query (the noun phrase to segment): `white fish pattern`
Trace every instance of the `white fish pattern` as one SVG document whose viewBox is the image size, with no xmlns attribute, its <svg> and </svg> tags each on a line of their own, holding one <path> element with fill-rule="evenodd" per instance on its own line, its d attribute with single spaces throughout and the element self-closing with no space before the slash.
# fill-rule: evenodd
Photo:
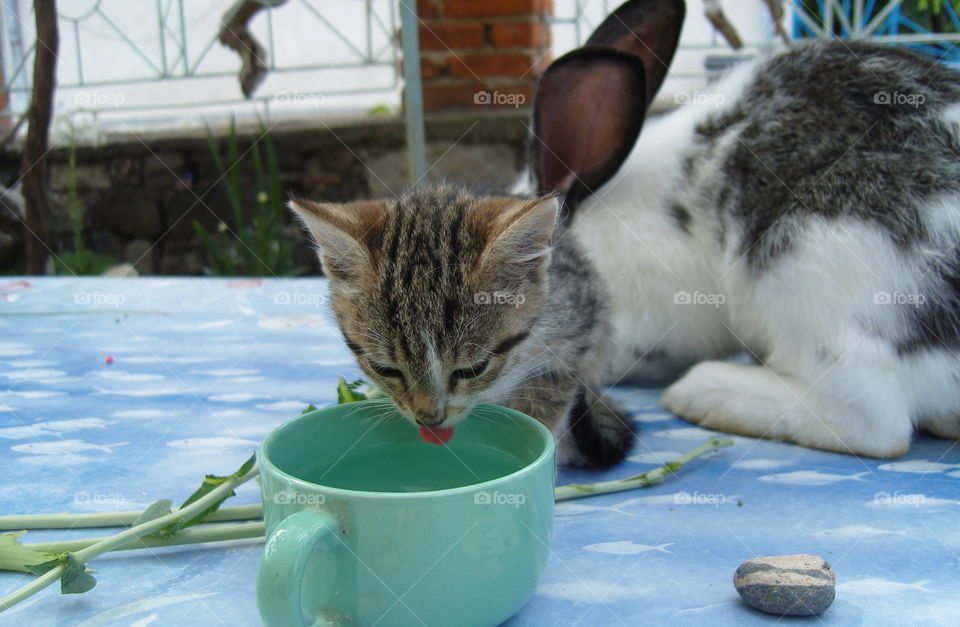
<svg viewBox="0 0 960 627">
<path fill-rule="evenodd" d="M 255 399 L 270 398 L 262 395 L 240 392 L 242 393 L 221 394 L 208 397 L 210 401 L 241 403 L 250 401 Z"/>
<path fill-rule="evenodd" d="M 906 531 L 896 531 L 877 528 L 862 524 L 855 524 L 836 528 L 823 530 L 814 533 L 813 536 L 838 539 L 861 539 L 883 537 L 893 535 L 907 535 Z"/>
<path fill-rule="evenodd" d="M 759 480 L 764 482 L 808 486 L 821 486 L 849 480 L 856 481 L 865 481 L 864 476 L 871 474 L 869 471 L 860 472 L 853 475 L 844 475 L 825 473 L 819 471 L 809 470 L 802 470 L 788 473 L 784 473 L 760 476 Z"/>
<path fill-rule="evenodd" d="M 757 458 L 758 459 L 739 460 L 730 465 L 733 468 L 744 470 L 773 470 L 782 467 L 791 465 L 792 462 L 784 460 L 769 459 Z"/>
<path fill-rule="evenodd" d="M 64 376 L 66 374 L 63 370 L 49 369 L 38 369 L 28 368 L 2 373 L 0 375 L 14 381 L 29 380 L 34 380 L 52 378 Z"/>
<path fill-rule="evenodd" d="M 199 450 L 222 449 L 234 448 L 239 447 L 258 446 L 260 442 L 232 437 L 206 437 L 204 438 L 191 438 L 172 441 L 167 443 L 167 446 L 174 448 L 186 450 Z"/>
<path fill-rule="evenodd" d="M 583 549 L 595 552 L 622 555 L 630 555 L 653 551 L 657 551 L 665 553 L 673 553 L 666 548 L 672 546 L 673 542 L 657 545 L 648 545 L 639 543 L 629 540 L 617 541 L 592 544 L 584 546 Z"/>
<path fill-rule="evenodd" d="M 56 455 L 77 453 L 77 452 L 98 450 L 108 453 L 113 453 L 112 448 L 126 445 L 130 442 L 120 442 L 109 444 L 101 445 L 84 442 L 76 439 L 53 441 L 15 445 L 10 448 L 15 451 L 39 455 Z"/>
<path fill-rule="evenodd" d="M 642 598 L 646 594 L 641 586 L 619 584 L 614 581 L 609 581 L 582 579 L 568 582 L 540 584 L 536 594 L 571 601 L 591 604 L 596 603 L 607 603 L 612 601 Z"/>
<path fill-rule="evenodd" d="M 930 510 L 953 506 L 960 505 L 960 500 L 956 500 L 930 496 L 923 494 L 906 494 L 895 491 L 891 493 L 885 492 L 878 492 L 871 501 L 866 502 L 865 506 L 875 509 L 883 509 L 913 511 Z"/>
<path fill-rule="evenodd" d="M 877 467 L 881 470 L 897 472 L 926 474 L 929 473 L 937 473 L 949 470 L 960 468 L 960 465 L 943 463 L 926 460 L 909 460 L 882 464 Z"/>
<path fill-rule="evenodd" d="M 875 596 L 892 595 L 910 591 L 933 592 L 925 586 L 932 581 L 928 579 L 921 580 L 914 583 L 907 583 L 888 580 L 881 578 L 868 578 L 859 580 L 844 582 L 837 585 L 837 591 L 857 595 Z"/>
</svg>

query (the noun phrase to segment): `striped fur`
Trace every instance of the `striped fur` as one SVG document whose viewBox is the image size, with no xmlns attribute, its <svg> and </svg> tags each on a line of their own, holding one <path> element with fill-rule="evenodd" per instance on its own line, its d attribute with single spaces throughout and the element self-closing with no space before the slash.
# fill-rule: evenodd
<svg viewBox="0 0 960 627">
<path fill-rule="evenodd" d="M 332 310 L 347 343 L 365 374 L 391 397 L 399 410 L 417 425 L 456 426 L 479 401 L 505 404 L 538 418 L 556 434 L 564 462 L 599 467 L 621 461 L 633 440 L 629 419 L 598 392 L 610 334 L 605 293 L 572 239 L 555 232 L 558 207 L 556 198 L 528 199 L 475 196 L 460 188 L 433 184 L 412 191 L 392 203 L 367 201 L 338 205 L 296 200 L 290 205 L 311 232 L 330 282 Z"/>
</svg>

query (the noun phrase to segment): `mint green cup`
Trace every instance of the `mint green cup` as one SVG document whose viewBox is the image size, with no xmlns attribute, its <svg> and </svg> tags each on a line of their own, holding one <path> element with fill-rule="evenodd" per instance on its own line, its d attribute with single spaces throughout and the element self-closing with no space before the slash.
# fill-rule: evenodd
<svg viewBox="0 0 960 627">
<path fill-rule="evenodd" d="M 341 625 L 495 626 L 513 615 L 533 594 L 548 557 L 554 504 L 554 439 L 548 430 L 532 417 L 501 407 L 481 404 L 456 429 L 453 439 L 443 447 L 422 442 L 413 426 L 381 404 L 365 401 L 316 410 L 281 425 L 265 437 L 258 454 L 267 540 L 257 570 L 257 601 L 262 620 L 270 627 Z"/>
</svg>

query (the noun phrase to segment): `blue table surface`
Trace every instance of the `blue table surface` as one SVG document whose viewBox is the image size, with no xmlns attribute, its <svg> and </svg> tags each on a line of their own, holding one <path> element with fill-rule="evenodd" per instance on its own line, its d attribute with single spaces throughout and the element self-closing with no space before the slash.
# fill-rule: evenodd
<svg viewBox="0 0 960 627">
<path fill-rule="evenodd" d="M 335 378 L 360 375 L 328 313 L 323 279 L 238 280 L 179 278 L 44 278 L 0 280 L 0 514 L 134 510 L 166 497 L 178 502 L 194 490 L 205 473 L 227 474 L 243 463 L 266 433 L 310 404 L 321 406 L 335 402 Z M 695 462 L 664 483 L 647 489 L 558 503 L 551 556 L 537 593 L 506 625 L 773 625 L 780 620 L 745 607 L 732 586 L 732 574 L 741 561 L 761 555 L 816 553 L 831 562 L 839 581 L 836 601 L 822 617 L 802 620 L 833 625 L 960 625 L 960 451 L 955 442 L 921 437 L 902 460 L 871 460 L 810 450 L 787 444 L 734 437 L 735 445 Z M 0 625 L 259 625 L 253 582 L 262 539 L 108 554 L 91 562 L 99 585 L 83 595 L 61 595 L 55 585 L 0 616 Z M 603 474 L 561 469 L 559 483 L 596 481 L 624 477 L 650 469 L 704 442 L 713 433 L 671 416 L 658 403 L 659 389 L 620 386 L 612 391 L 637 421 L 639 437 L 629 461 Z M 105 530 L 29 531 L 24 541 L 48 541 L 104 534 Z M 26 574 L 0 573 L 0 596 L 28 582 Z M 250 481 L 229 504 L 258 502 L 256 483 Z"/>
</svg>

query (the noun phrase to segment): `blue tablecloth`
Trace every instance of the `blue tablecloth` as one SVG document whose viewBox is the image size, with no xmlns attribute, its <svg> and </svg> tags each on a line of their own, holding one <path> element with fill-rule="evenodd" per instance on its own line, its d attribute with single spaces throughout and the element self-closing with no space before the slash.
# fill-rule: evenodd
<svg viewBox="0 0 960 627">
<path fill-rule="evenodd" d="M 0 282 L 0 510 L 1 514 L 137 509 L 165 497 L 178 502 L 194 490 L 205 473 L 231 473 L 250 455 L 263 435 L 310 404 L 333 404 L 336 377 L 359 374 L 327 312 L 323 279 L 278 280 L 45 278 Z M 532 625 L 775 624 L 776 617 L 758 614 L 741 603 L 730 581 L 740 561 L 763 554 L 816 553 L 830 561 L 839 580 L 837 600 L 818 621 L 831 625 L 960 625 L 960 448 L 953 442 L 921 437 L 903 459 L 890 462 L 827 453 L 736 436 L 734 446 L 697 461 L 663 484 L 647 489 L 558 504 L 551 557 L 537 594 L 508 624 L 512 627 Z M 0 616 L 3 625 L 258 625 L 253 579 L 262 539 L 109 554 L 91 562 L 99 584 L 83 595 L 61 595 L 56 585 Z M 704 442 L 711 433 L 673 417 L 658 404 L 658 389 L 623 387 L 611 391 L 631 411 L 640 431 L 630 462 L 603 474 L 562 470 L 561 483 L 619 478 L 650 469 Z M 105 534 L 89 530 L 29 532 L 24 541 L 46 541 Z M 25 574 L 2 573 L 0 595 L 28 581 Z M 259 496 L 251 481 L 228 504 L 255 503 Z"/>
</svg>

